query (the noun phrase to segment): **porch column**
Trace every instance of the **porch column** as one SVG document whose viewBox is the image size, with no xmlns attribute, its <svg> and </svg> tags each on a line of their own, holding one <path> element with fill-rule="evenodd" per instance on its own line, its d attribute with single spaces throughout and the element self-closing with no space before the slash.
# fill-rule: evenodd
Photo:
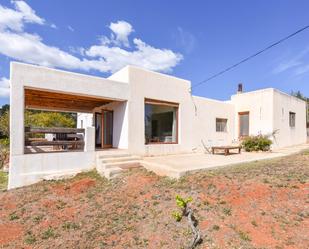
<svg viewBox="0 0 309 249">
<path fill-rule="evenodd" d="M 85 130 L 85 136 L 84 140 L 85 144 L 84 147 L 84 151 L 87 152 L 95 151 L 95 127 L 86 127 Z"/>
<path fill-rule="evenodd" d="M 21 155 L 24 154 L 24 104 L 25 106 L 24 97 L 24 88 L 23 84 L 22 79 L 19 74 L 15 74 L 13 70 L 11 64 L 10 87 L 10 152 L 11 156 Z"/>
</svg>

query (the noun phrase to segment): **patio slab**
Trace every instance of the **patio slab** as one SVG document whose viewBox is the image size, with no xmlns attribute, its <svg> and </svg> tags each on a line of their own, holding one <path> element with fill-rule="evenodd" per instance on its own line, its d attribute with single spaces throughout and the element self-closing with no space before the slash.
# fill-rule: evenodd
<svg viewBox="0 0 309 249">
<path fill-rule="evenodd" d="M 219 154 L 211 155 L 213 154 L 197 153 L 187 154 L 173 155 L 163 156 L 149 157 L 145 157 L 141 163 L 145 168 L 154 172 L 160 175 L 164 175 L 169 176 L 173 178 L 178 178 L 186 174 L 201 170 L 210 169 L 226 166 L 268 159 L 276 158 L 290 155 L 299 152 L 303 150 L 309 149 L 309 143 L 280 149 L 269 152 L 243 152 L 240 154 L 233 154 L 226 156 Z"/>
</svg>

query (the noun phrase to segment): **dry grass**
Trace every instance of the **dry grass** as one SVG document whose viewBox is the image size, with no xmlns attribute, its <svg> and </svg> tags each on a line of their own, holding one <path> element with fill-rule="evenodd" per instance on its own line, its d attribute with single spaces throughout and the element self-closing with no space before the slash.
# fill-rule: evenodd
<svg viewBox="0 0 309 249">
<path fill-rule="evenodd" d="M 175 198 L 176 194 L 186 197 L 192 196 L 193 200 L 192 206 L 197 217 L 204 241 L 198 248 L 285 248 L 294 249 L 309 248 L 309 152 L 274 160 L 247 164 L 211 171 L 206 171 L 184 177 L 177 181 L 157 176 L 142 169 L 133 170 L 112 181 L 108 181 L 100 177 L 94 171 L 80 175 L 70 180 L 54 182 L 44 182 L 20 189 L 0 193 L 0 247 L 7 248 L 155 248 L 182 248 L 188 244 L 192 236 L 185 219 L 178 223 L 172 217 L 172 211 L 176 209 Z"/>
</svg>

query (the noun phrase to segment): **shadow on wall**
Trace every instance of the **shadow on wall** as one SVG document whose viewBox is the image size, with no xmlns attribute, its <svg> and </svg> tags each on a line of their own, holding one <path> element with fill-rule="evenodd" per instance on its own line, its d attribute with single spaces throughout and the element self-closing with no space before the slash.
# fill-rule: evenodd
<svg viewBox="0 0 309 249">
<path fill-rule="evenodd" d="M 119 102 L 121 103 L 117 103 L 113 109 L 114 111 L 113 130 L 113 147 L 118 148 L 126 148 L 127 146 L 126 138 L 127 134 L 125 124 L 125 118 L 126 114 L 127 102 Z"/>
</svg>

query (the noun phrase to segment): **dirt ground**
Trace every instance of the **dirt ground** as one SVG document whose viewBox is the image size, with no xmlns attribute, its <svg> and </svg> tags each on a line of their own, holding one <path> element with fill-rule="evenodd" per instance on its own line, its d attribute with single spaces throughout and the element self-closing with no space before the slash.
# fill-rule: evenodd
<svg viewBox="0 0 309 249">
<path fill-rule="evenodd" d="M 247 164 L 193 174 L 176 181 L 163 177 L 159 177 L 142 169 L 136 169 L 128 172 L 116 179 L 108 181 L 100 177 L 94 172 L 81 174 L 71 180 L 52 182 L 44 182 L 20 189 L 0 193 L 0 248 L 169 248 L 186 248 L 193 236 L 185 218 L 177 223 L 171 214 L 176 209 L 175 196 L 193 197 L 192 205 L 204 241 L 197 248 L 240 248 L 309 249 L 309 151 L 300 154 L 274 160 Z"/>
</svg>

